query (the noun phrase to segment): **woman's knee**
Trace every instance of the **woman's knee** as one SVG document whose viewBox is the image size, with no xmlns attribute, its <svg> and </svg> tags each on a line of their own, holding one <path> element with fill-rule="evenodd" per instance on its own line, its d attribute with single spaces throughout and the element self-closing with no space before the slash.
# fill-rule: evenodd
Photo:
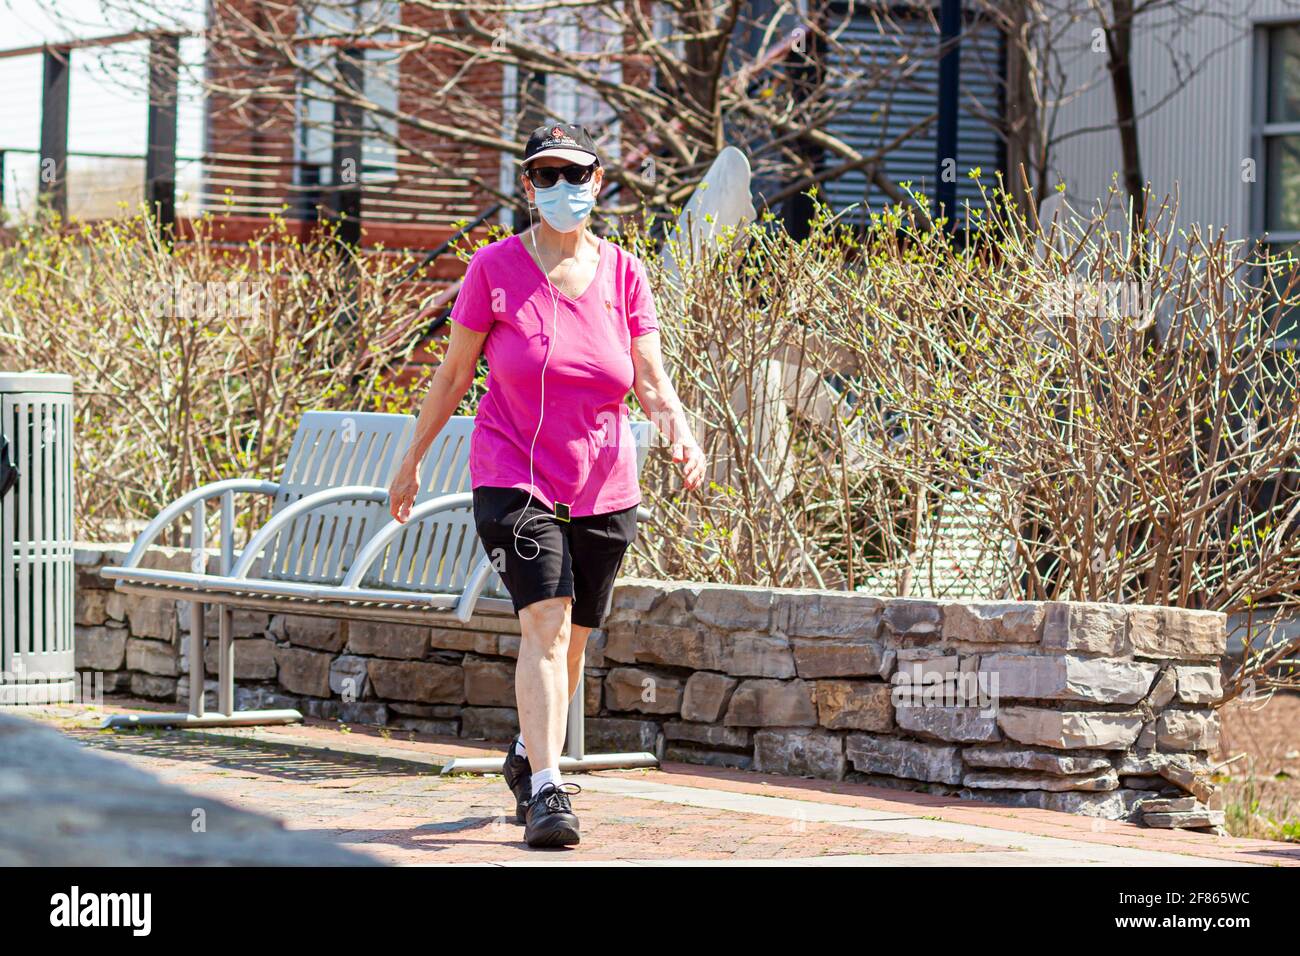
<svg viewBox="0 0 1300 956">
<path fill-rule="evenodd" d="M 569 613 L 572 599 L 566 597 L 548 599 L 531 604 L 520 610 L 521 639 L 539 648 L 544 654 L 555 655 L 567 652 L 570 635 Z"/>
</svg>

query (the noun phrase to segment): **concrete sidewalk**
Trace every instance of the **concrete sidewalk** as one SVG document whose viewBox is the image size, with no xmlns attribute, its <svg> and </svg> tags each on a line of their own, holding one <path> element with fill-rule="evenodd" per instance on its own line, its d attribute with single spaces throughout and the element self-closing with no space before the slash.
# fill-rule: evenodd
<svg viewBox="0 0 1300 956">
<path fill-rule="evenodd" d="M 670 763 L 655 771 L 615 771 L 571 777 L 584 790 L 574 801 L 584 829 L 581 847 L 562 851 L 531 851 L 522 843 L 522 828 L 513 823 L 512 800 L 500 778 L 440 777 L 437 770 L 452 756 L 490 756 L 502 749 L 416 735 L 397 740 L 371 728 L 349 728 L 321 721 L 282 727 L 196 731 L 105 732 L 94 729 L 105 712 L 124 707 L 20 709 L 94 748 L 188 790 L 281 819 L 292 830 L 315 831 L 348 848 L 392 864 L 573 864 L 631 865 L 738 864 L 908 866 L 1075 865 L 1206 866 L 1263 865 L 1300 866 L 1300 845 L 1152 829 L 1050 811 L 1015 809 L 854 784 L 799 779 Z"/>
<path fill-rule="evenodd" d="M 326 837 L 285 828 L 280 820 L 164 781 L 140 767 L 81 746 L 48 725 L 21 717 L 7 707 L 0 709 L 0 867 L 292 866 L 373 866 L 375 862 L 367 853 L 355 852 Z"/>
</svg>

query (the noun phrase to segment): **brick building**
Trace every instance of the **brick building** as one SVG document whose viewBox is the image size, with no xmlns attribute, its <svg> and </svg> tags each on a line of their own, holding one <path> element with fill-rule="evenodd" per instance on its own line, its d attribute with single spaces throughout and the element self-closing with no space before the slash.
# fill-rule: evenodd
<svg viewBox="0 0 1300 956">
<path fill-rule="evenodd" d="M 335 149 L 349 134 L 332 135 L 332 126 L 344 127 L 348 117 L 335 117 L 328 93 L 270 51 L 248 40 L 238 27 L 209 23 L 208 81 L 212 89 L 207 106 L 203 206 L 250 220 L 250 228 L 273 211 L 307 223 L 338 208 L 341 183 L 334 183 Z M 360 116 L 360 195 L 363 245 L 393 248 L 429 248 L 454 232 L 453 222 L 477 217 L 495 198 L 478 184 L 500 182 L 500 154 L 491 148 L 451 145 L 429 131 L 406 125 L 400 132 L 400 148 L 386 138 L 382 117 Z M 327 39 L 302 43 L 299 54 L 323 73 L 331 72 L 340 57 L 353 56 L 367 61 L 358 69 L 365 97 L 434 123 L 442 119 L 421 108 L 418 95 L 432 84 L 451 83 L 456 109 L 479 114 L 486 128 L 500 128 L 504 71 L 494 63 L 466 65 L 467 57 L 447 52 L 410 54 L 390 66 L 392 39 L 381 35 L 345 50 Z M 237 0 L 227 6 L 268 32 L 328 35 L 346 31 L 347 25 L 312 22 L 305 14 L 294 31 L 269 20 L 285 11 L 250 0 Z M 357 6 L 370 23 L 378 14 L 454 35 L 455 24 L 433 22 L 444 14 L 391 0 L 368 0 Z M 248 97 L 220 90 L 248 90 L 252 75 L 266 95 Z"/>
<path fill-rule="evenodd" d="M 384 32 L 382 24 L 397 23 L 482 48 L 485 42 L 446 13 L 394 0 L 358 0 L 353 8 L 333 3 L 333 20 L 246 0 L 223 0 L 243 20 L 269 33 L 298 35 L 300 57 L 333 76 L 345 54 L 365 59 L 363 87 L 366 98 L 428 123 L 428 130 L 403 123 L 397 149 L 381 134 L 387 121 L 374 112 L 362 116 L 360 206 L 363 245 L 428 249 L 449 236 L 456 222 L 475 218 L 514 187 L 511 159 L 490 146 L 453 145 L 435 130 L 446 125 L 515 143 L 522 132 L 512 127 L 520 82 L 535 83 L 551 114 L 606 129 L 602 148 L 615 164 L 635 139 L 635 118 L 601 115 L 605 105 L 578 90 L 549 88 L 544 76 L 519 77 L 514 68 L 442 48 L 407 54 L 385 66 L 400 31 Z M 335 181 L 337 130 L 348 118 L 334 115 L 327 88 L 241 38 L 240 29 L 209 23 L 208 77 L 212 86 L 246 90 L 253 75 L 266 97 L 211 95 L 208 111 L 204 200 L 207 206 L 254 219 L 277 210 L 308 224 L 320 208 L 336 209 L 345 198 Z M 830 84 L 842 83 L 852 105 L 827 123 L 829 133 L 868 153 L 934 112 L 940 79 L 937 58 L 918 57 L 900 86 L 865 93 L 852 87 L 862 61 L 891 62 L 898 57 L 900 37 L 921 55 L 940 43 L 933 17 L 900 6 L 894 27 L 883 28 L 870 9 L 832 4 L 824 15 L 835 20 L 844 47 L 821 55 L 819 66 Z M 1006 49 L 1000 32 L 966 5 L 960 56 L 961 98 L 957 123 L 957 201 L 979 201 L 979 186 L 963 173 L 977 167 L 986 174 L 1006 169 Z M 922 129 L 885 157 L 885 176 L 932 193 L 938 133 L 920 122 Z M 822 194 L 834 207 L 879 206 L 888 200 L 861 168 L 826 180 Z M 592 39 L 578 26 L 554 29 L 556 47 L 587 52 Z M 759 18 L 777 6 L 769 0 L 754 0 L 749 15 Z M 347 52 L 330 36 L 367 37 Z M 294 29 L 270 21 L 277 13 L 299 17 Z M 784 182 L 756 182 L 758 193 L 779 192 Z M 638 62 L 622 60 L 622 80 L 641 83 L 627 74 Z M 736 35 L 735 48 L 760 41 Z M 437 102 L 426 106 L 420 100 L 437 89 Z M 551 117 L 538 115 L 519 125 L 530 126 Z M 656 82 L 648 68 L 643 82 Z"/>
</svg>

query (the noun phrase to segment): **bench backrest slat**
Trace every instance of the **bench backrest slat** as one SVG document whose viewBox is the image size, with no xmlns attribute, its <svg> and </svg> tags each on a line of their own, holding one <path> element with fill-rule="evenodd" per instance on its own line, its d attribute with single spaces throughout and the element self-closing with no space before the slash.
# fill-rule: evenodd
<svg viewBox="0 0 1300 956">
<path fill-rule="evenodd" d="M 460 591 L 482 552 L 474 527 L 471 509 L 465 508 L 443 513 L 411 524 L 386 550 L 365 580 L 366 586 L 427 591 L 454 592 Z M 473 416 L 453 416 L 436 437 L 421 463 L 417 504 L 443 495 L 470 491 L 469 455 L 474 423 Z M 505 593 L 495 575 L 486 592 L 495 595 Z"/>
<path fill-rule="evenodd" d="M 411 416 L 379 413 L 310 411 L 304 414 L 289 450 L 274 507 L 276 513 L 305 496 L 321 490 L 350 485 L 386 487 L 410 438 L 414 423 Z M 339 584 L 359 549 L 389 517 L 385 503 L 352 500 L 324 506 L 292 522 L 267 548 L 260 575 L 269 579 L 330 584 Z"/>
</svg>

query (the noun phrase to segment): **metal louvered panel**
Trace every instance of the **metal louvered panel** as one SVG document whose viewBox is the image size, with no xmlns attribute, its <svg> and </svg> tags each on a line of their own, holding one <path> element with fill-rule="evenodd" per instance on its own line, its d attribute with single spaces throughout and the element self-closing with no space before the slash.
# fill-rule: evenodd
<svg viewBox="0 0 1300 956">
<path fill-rule="evenodd" d="M 367 586 L 434 592 L 457 593 L 463 589 L 470 573 L 484 553 L 474 525 L 472 510 L 458 509 L 413 524 L 389 549 L 377 564 L 378 572 L 365 582 Z M 502 593 L 495 574 L 486 592 L 492 597 Z"/>
<path fill-rule="evenodd" d="M 304 414 L 289 452 L 274 508 L 277 512 L 315 491 L 347 485 L 386 487 L 410 438 L 413 422 L 410 416 L 376 413 L 313 412 Z M 385 503 L 353 500 L 322 506 L 292 522 L 271 544 L 264 559 L 263 576 L 273 580 L 339 584 L 360 547 L 389 517 Z"/>
<path fill-rule="evenodd" d="M 893 565 L 881 565 L 865 578 L 857 590 L 875 594 L 896 594 L 905 571 L 911 572 L 911 589 L 903 596 L 946 599 L 1006 599 L 1016 575 L 1018 556 L 1014 538 L 1007 530 L 1003 516 L 980 498 L 962 493 L 952 493 L 921 530 L 922 550 L 914 562 L 906 560 Z"/>
<path fill-rule="evenodd" d="M 453 416 L 438 435 L 425 458 L 420 478 L 421 494 L 424 499 L 441 495 L 469 491 L 471 482 L 469 471 L 469 454 L 474 422 L 473 417 Z"/>
<path fill-rule="evenodd" d="M 0 502 L 0 703 L 35 703 L 73 699 L 76 687 L 73 637 L 75 572 L 73 560 L 73 420 L 72 381 L 66 375 L 0 375 L 0 430 L 9 438 L 11 456 L 20 473 L 19 483 Z"/>
<path fill-rule="evenodd" d="M 936 27 L 923 17 L 896 11 L 893 22 L 898 30 L 886 34 L 859 4 L 838 39 L 838 48 L 827 51 L 826 68 L 829 85 L 842 87 L 848 107 L 826 125 L 829 132 L 863 153 L 872 153 L 938 110 L 938 35 Z M 1003 114 L 1004 38 L 994 25 L 968 14 L 960 52 L 960 108 L 958 121 L 957 196 L 959 204 L 983 205 L 978 185 L 968 174 L 979 167 L 984 185 L 990 189 L 996 181 L 993 174 L 1003 167 L 1004 148 L 996 126 Z M 932 198 L 935 188 L 937 124 L 932 122 L 887 154 L 884 173 L 894 184 L 910 183 L 912 189 Z M 825 201 L 838 212 L 857 202 L 876 212 L 890 200 L 859 170 L 822 184 L 821 191 Z M 846 7 L 831 15 L 832 29 L 844 23 Z M 909 54 L 906 66 L 914 69 L 903 78 L 904 66 L 895 64 L 903 53 Z M 872 80 L 872 68 L 889 68 L 885 76 Z M 860 206 L 849 217 L 864 218 L 867 212 Z M 841 160 L 829 155 L 825 163 L 831 167 Z"/>
</svg>

